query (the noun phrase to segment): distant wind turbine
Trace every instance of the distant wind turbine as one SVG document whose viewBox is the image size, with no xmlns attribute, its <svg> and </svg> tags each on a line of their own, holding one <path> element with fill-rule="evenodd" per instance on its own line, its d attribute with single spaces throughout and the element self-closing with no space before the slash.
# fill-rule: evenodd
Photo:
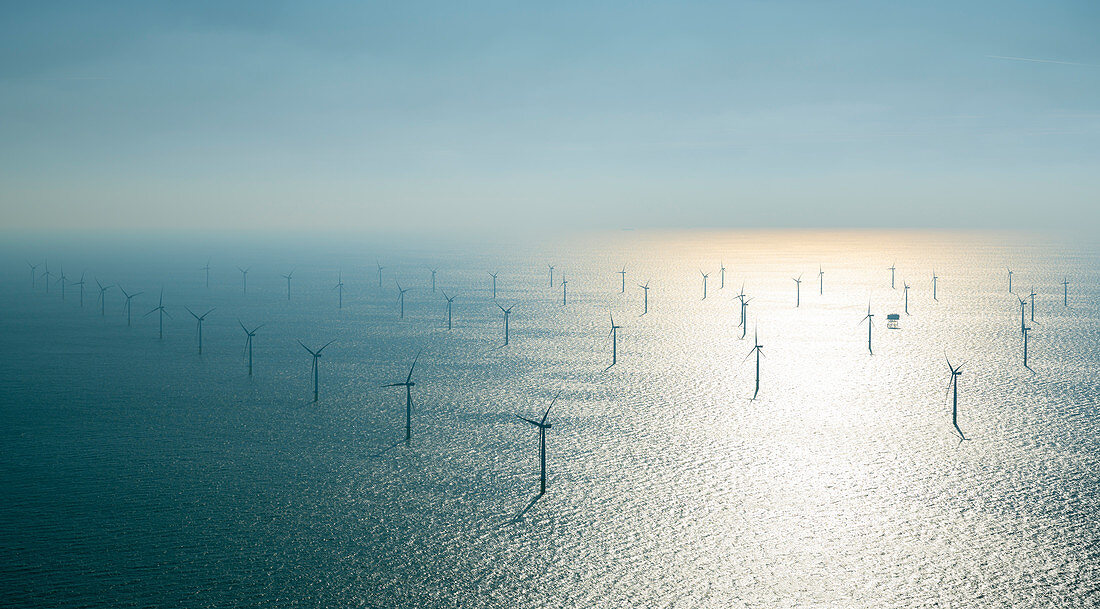
<svg viewBox="0 0 1100 609">
<path fill-rule="evenodd" d="M 200 316 L 195 313 L 185 306 L 185 309 L 195 318 L 197 322 L 198 344 L 198 348 L 200 355 L 202 352 L 202 324 L 206 317 L 215 309 L 212 308 L 202 315 Z"/>
<path fill-rule="evenodd" d="M 724 289 L 724 284 L 726 267 L 724 265 L 724 261 L 720 261 L 720 289 Z"/>
<path fill-rule="evenodd" d="M 447 314 L 448 330 L 452 330 L 452 308 L 453 302 L 457 296 L 452 297 L 448 296 L 446 292 L 441 290 L 442 293 L 447 302 Z"/>
<path fill-rule="evenodd" d="M 119 287 L 120 291 L 123 293 L 126 299 L 125 306 L 128 327 L 132 326 L 131 325 L 131 302 L 133 298 L 137 296 L 142 294 L 144 292 L 137 292 L 133 294 L 127 293 L 120 285 Z"/>
<path fill-rule="evenodd" d="M 959 427 L 957 422 L 958 402 L 957 377 L 962 374 L 961 370 L 963 363 L 956 367 L 952 366 L 944 353 L 951 375 L 949 382 L 948 391 L 953 390 L 952 422 L 961 439 L 960 442 L 967 439 Z"/>
<path fill-rule="evenodd" d="M 643 315 L 648 314 L 648 298 L 649 282 L 647 281 L 645 285 L 638 284 L 640 288 L 642 288 L 644 292 L 644 306 Z"/>
<path fill-rule="evenodd" d="M 1021 307 L 1021 331 L 1022 333 L 1025 325 L 1025 321 L 1026 301 L 1018 296 L 1017 297 Z"/>
<path fill-rule="evenodd" d="M 906 315 L 909 315 L 908 308 L 908 292 L 910 288 L 909 284 L 903 280 L 904 296 L 904 311 Z"/>
<path fill-rule="evenodd" d="M 411 387 L 416 385 L 412 380 L 413 373 L 416 364 L 421 353 L 418 352 L 410 369 L 407 377 L 405 381 L 383 385 L 386 387 L 395 387 L 402 386 L 406 388 L 406 430 L 405 443 L 408 444 L 411 440 L 411 412 L 412 408 Z"/>
<path fill-rule="evenodd" d="M 554 287 L 553 276 L 553 272 L 555 267 L 553 265 L 547 264 L 549 271 L 549 284 L 552 289 Z"/>
<path fill-rule="evenodd" d="M 891 270 L 891 288 L 895 290 L 895 279 L 896 263 L 892 263 L 891 267 L 888 267 L 888 270 Z"/>
<path fill-rule="evenodd" d="M 492 297 L 495 301 L 497 295 L 496 281 L 499 273 L 489 272 L 489 274 L 492 279 Z"/>
<path fill-rule="evenodd" d="M 547 430 L 551 429 L 552 425 L 546 422 L 551 408 L 559 397 L 561 392 L 559 391 L 545 412 L 540 421 L 537 421 L 516 415 L 521 419 L 533 425 L 539 429 L 540 480 L 540 489 L 539 496 L 545 494 L 546 484 L 546 434 Z"/>
<path fill-rule="evenodd" d="M 791 278 L 796 284 L 796 308 L 800 307 L 800 287 L 802 274 L 800 274 L 798 278 Z"/>
<path fill-rule="evenodd" d="M 506 347 L 509 343 L 509 319 L 512 309 L 515 305 L 510 306 L 506 309 L 497 302 L 498 309 L 499 307 L 503 313 L 504 317 L 504 344 Z"/>
<path fill-rule="evenodd" d="M 745 337 L 747 332 L 747 307 L 752 298 L 741 298 L 741 309 L 742 317 L 743 321 L 741 325 L 742 329 L 742 334 L 740 338 L 742 341 Z"/>
<path fill-rule="evenodd" d="M 103 286 L 96 278 L 96 282 L 99 289 L 99 295 L 98 299 L 101 305 L 101 316 L 105 316 L 105 295 L 106 291 L 110 289 L 114 285 Z"/>
<path fill-rule="evenodd" d="M 707 279 L 709 275 L 707 273 L 703 273 L 700 269 L 703 281 L 703 295 L 702 299 L 706 299 L 707 295 Z"/>
<path fill-rule="evenodd" d="M 1028 364 L 1028 342 L 1029 332 L 1032 328 L 1024 326 L 1023 331 L 1023 364 L 1026 369 L 1031 370 Z"/>
<path fill-rule="evenodd" d="M 1035 311 L 1035 296 L 1037 295 L 1033 288 L 1032 288 L 1029 295 L 1030 301 L 1030 321 L 1035 323 L 1035 319 L 1034 315 Z"/>
<path fill-rule="evenodd" d="M 238 319 L 239 324 L 246 334 L 246 347 L 248 359 L 248 375 L 253 376 L 253 339 L 257 331 L 266 324 L 262 324 L 251 330 L 246 327 L 240 319 Z"/>
<path fill-rule="evenodd" d="M 873 319 L 874 315 L 871 311 L 871 306 L 869 301 L 867 314 L 860 323 L 864 321 L 868 322 L 868 349 L 870 354 L 873 355 L 872 344 L 872 337 Z"/>
<path fill-rule="evenodd" d="M 159 323 L 158 321 L 159 328 L 158 339 L 163 339 L 163 319 L 164 315 L 168 315 L 171 317 L 167 312 L 163 304 L 163 289 L 161 289 L 157 307 L 156 307 L 145 314 L 147 316 L 155 312 L 158 312 Z"/>
<path fill-rule="evenodd" d="M 251 268 L 242 268 L 238 266 L 238 270 L 242 273 L 242 293 L 245 294 L 247 293 L 247 274 Z"/>
<path fill-rule="evenodd" d="M 403 319 L 404 315 L 404 305 L 405 293 L 412 288 L 402 288 L 400 283 L 395 279 L 395 282 L 398 288 L 399 292 L 400 314 L 400 319 Z"/>
<path fill-rule="evenodd" d="M 36 281 L 37 277 L 36 270 L 39 265 L 35 264 L 31 264 L 29 261 L 25 261 L 30 268 L 31 277 L 32 281 L 32 289 L 36 287 Z"/>
<path fill-rule="evenodd" d="M 376 260 L 377 271 L 378 275 L 378 286 L 380 289 L 383 287 L 382 280 L 382 272 L 385 267 Z"/>
<path fill-rule="evenodd" d="M 744 284 L 742 284 L 740 292 L 734 297 L 741 301 L 741 313 L 740 320 L 738 326 L 742 326 L 745 322 L 745 301 Z"/>
<path fill-rule="evenodd" d="M 342 269 L 338 273 L 338 283 L 332 288 L 338 291 L 338 308 L 342 310 L 342 297 L 344 288 L 344 284 L 342 280 Z"/>
<path fill-rule="evenodd" d="M 80 307 L 83 308 L 84 296 L 85 281 L 84 280 L 85 274 L 83 271 L 78 282 L 74 282 L 70 285 L 79 286 L 80 294 Z"/>
<path fill-rule="evenodd" d="M 934 301 L 938 301 L 937 292 L 937 284 L 938 276 L 933 268 L 932 280 L 933 290 L 933 295 Z"/>
<path fill-rule="evenodd" d="M 1064 278 L 1062 283 L 1064 288 L 1064 307 L 1068 307 L 1068 278 Z"/>
<path fill-rule="evenodd" d="M 41 277 L 45 279 L 45 290 L 48 294 L 49 290 L 50 280 L 55 275 L 50 272 L 47 259 L 44 264 L 45 270 Z"/>
<path fill-rule="evenodd" d="M 281 276 L 286 279 L 287 285 L 287 300 L 289 301 L 291 298 L 291 282 L 292 276 L 294 271 L 293 270 L 288 273 Z"/>
<path fill-rule="evenodd" d="M 759 392 L 760 380 L 760 358 L 762 355 L 762 346 L 758 340 L 758 333 L 756 328 L 754 328 L 754 341 L 755 345 L 746 357 L 746 360 L 755 353 L 756 355 L 756 366 L 755 387 L 754 394 L 751 400 L 755 400 Z"/>
<path fill-rule="evenodd" d="M 567 299 L 567 284 L 568 282 L 563 273 L 560 283 L 562 287 L 562 302 L 563 306 L 566 305 Z"/>
<path fill-rule="evenodd" d="M 61 286 L 61 290 L 62 300 L 65 301 L 66 289 L 66 283 L 68 278 L 66 276 L 63 269 L 63 265 L 59 265 L 59 273 L 57 281 Z"/>
<path fill-rule="evenodd" d="M 436 291 L 436 280 L 437 268 L 429 268 L 431 275 L 431 289 L 434 294 Z"/>
<path fill-rule="evenodd" d="M 1013 293 L 1012 282 L 1013 270 L 1012 272 L 1011 268 L 1007 268 L 1008 284 L 1008 289 L 1009 293 Z"/>
<path fill-rule="evenodd" d="M 613 360 L 611 365 L 614 366 L 617 362 L 617 330 L 623 327 L 615 324 L 613 317 L 609 309 L 609 312 L 611 327 L 609 335 L 613 340 Z"/>
<path fill-rule="evenodd" d="M 210 259 L 208 259 L 207 263 L 199 269 L 205 271 L 205 288 L 209 288 Z"/>
<path fill-rule="evenodd" d="M 312 366 L 313 380 L 314 381 L 313 402 L 318 402 L 318 379 L 319 375 L 318 370 L 318 361 L 322 354 L 323 350 L 333 343 L 334 341 L 330 341 L 320 348 L 315 351 L 311 349 L 299 340 L 297 342 L 313 356 Z"/>
<path fill-rule="evenodd" d="M 819 266 L 819 295 L 823 295 L 823 277 L 824 273 L 820 265 Z"/>
<path fill-rule="evenodd" d="M 625 279 L 626 271 L 625 266 L 620 271 L 616 273 L 621 275 L 621 293 L 625 293 Z"/>
</svg>

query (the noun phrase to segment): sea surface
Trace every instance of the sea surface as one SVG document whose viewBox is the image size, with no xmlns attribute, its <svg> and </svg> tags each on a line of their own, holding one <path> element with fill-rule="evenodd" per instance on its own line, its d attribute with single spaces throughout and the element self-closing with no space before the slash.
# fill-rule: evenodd
<svg viewBox="0 0 1100 609">
<path fill-rule="evenodd" d="M 0 246 L 0 606 L 27 607 L 1093 607 L 1100 605 L 1100 251 L 1096 241 L 1028 233 L 866 231 L 621 231 L 500 242 L 362 237 L 9 235 Z M 518 417 L 538 418 L 560 392 L 548 418 L 548 492 L 538 497 L 538 433 Z M 1008 267 L 1018 296 L 1035 292 L 1027 368 L 1023 367 L 1019 300 L 1008 291 Z M 48 262 L 51 273 L 86 279 L 83 309 L 75 286 L 34 279 L 27 264 Z M 412 442 L 404 444 L 405 394 L 401 387 L 416 354 Z M 960 439 L 952 423 L 946 358 L 963 366 L 958 385 Z M 313 403 L 311 360 L 299 341 L 313 349 L 333 340 L 319 362 L 319 402 Z M 254 376 L 248 377 L 241 324 L 263 325 L 254 338 Z M 167 312 L 161 341 L 154 312 L 162 288 Z M 762 346 L 759 395 L 754 401 L 755 337 Z M 744 340 L 736 293 L 751 297 Z M 195 321 L 184 307 L 207 316 L 199 354 Z M 129 327 L 119 286 L 136 296 Z M 609 312 L 621 328 L 613 367 Z M 506 347 L 499 305 L 513 306 Z M 865 318 L 869 302 L 875 321 L 869 355 Z M 450 332 L 442 290 L 455 297 Z M 409 290 L 400 320 L 396 280 Z M 900 313 L 899 329 L 886 329 L 888 313 Z M 101 312 L 95 280 L 108 286 Z M 649 283 L 649 312 L 643 316 L 643 284 Z M 343 308 L 338 308 L 337 277 L 344 281 Z M 250 268 L 246 293 L 238 267 Z M 489 273 L 499 273 L 495 302 Z M 290 299 L 283 276 L 293 270 Z"/>
</svg>

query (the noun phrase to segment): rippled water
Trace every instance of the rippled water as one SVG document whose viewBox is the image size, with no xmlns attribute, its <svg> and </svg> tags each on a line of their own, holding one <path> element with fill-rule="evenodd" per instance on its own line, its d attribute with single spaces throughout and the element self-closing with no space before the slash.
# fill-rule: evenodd
<svg viewBox="0 0 1100 609">
<path fill-rule="evenodd" d="M 1095 244 L 1027 234 L 896 232 L 621 233 L 581 235 L 510 246 L 350 241 L 285 244 L 278 240 L 10 240 L 0 270 L 0 434 L 0 604 L 7 606 L 406 606 L 411 607 L 1096 606 L 1100 587 L 1100 258 Z M 32 291 L 24 258 L 49 256 L 69 274 L 140 290 L 133 327 L 127 329 L 119 291 L 110 290 L 103 318 L 90 291 L 82 311 L 72 287 L 62 302 L 57 284 Z M 537 433 L 515 416 L 537 417 L 559 390 L 562 395 L 550 414 L 548 491 L 538 501 Z M 1006 266 L 1013 268 L 1016 292 L 1037 291 L 1028 370 L 1022 366 L 1018 300 L 1007 292 Z M 404 446 L 404 391 L 380 385 L 402 380 L 422 348 L 415 376 L 413 441 Z M 965 367 L 959 385 L 961 443 L 951 425 L 944 351 Z M 310 357 L 295 341 L 315 346 L 336 338 L 320 362 L 321 400 L 312 404 Z M 255 338 L 255 377 L 247 378 L 239 320 L 264 326 Z M 748 356 L 754 327 L 764 347 L 759 398 L 752 402 L 754 363 Z M 439 267 L 437 283 L 455 298 L 453 331 L 446 331 L 445 300 L 430 289 L 428 266 Z M 501 312 L 492 301 L 489 271 L 499 271 L 498 302 L 515 308 L 504 348 Z M 171 315 L 161 342 L 150 310 L 161 286 Z M 197 354 L 194 322 L 182 306 L 213 311 L 204 328 L 204 352 Z M 569 305 L 548 285 L 547 262 L 569 279 Z M 745 341 L 734 296 L 742 284 L 751 301 Z M 609 308 L 619 325 L 619 363 L 610 369 Z M 865 316 L 868 298 L 876 315 L 873 357 L 867 353 Z M 408 286 L 405 320 L 399 320 L 395 276 Z M 335 306 L 338 269 L 346 285 L 343 310 Z M 899 330 L 886 330 L 885 314 L 902 312 Z M 252 266 L 245 295 L 235 266 Z M 902 281 L 910 282 L 910 316 L 904 315 Z M 295 268 L 289 303 L 281 274 Z M 930 298 L 933 267 L 939 276 L 938 303 Z M 1070 279 L 1068 307 L 1062 305 L 1062 276 Z M 798 309 L 792 278 L 804 273 Z M 651 285 L 645 317 L 639 282 Z M 212 257 L 209 290 L 199 268 Z M 890 264 L 896 261 L 898 290 L 890 289 Z M 699 269 L 710 273 L 705 301 Z M 375 257 L 386 266 L 379 288 Z M 626 264 L 626 294 L 616 272 Z"/>
</svg>

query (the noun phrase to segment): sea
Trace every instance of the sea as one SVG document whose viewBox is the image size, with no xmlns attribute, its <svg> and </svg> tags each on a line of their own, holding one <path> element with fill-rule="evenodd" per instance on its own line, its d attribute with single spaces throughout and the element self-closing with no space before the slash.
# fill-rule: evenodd
<svg viewBox="0 0 1100 609">
<path fill-rule="evenodd" d="M 1020 231 L 785 230 L 568 232 L 514 239 L 378 235 L 9 233 L 0 243 L 0 601 L 6 607 L 659 607 L 1100 607 L 1100 248 L 1095 238 Z M 518 417 L 541 419 L 546 412 L 547 489 L 539 495 L 539 430 Z M 405 387 L 415 357 L 411 440 L 405 442 Z M 318 361 L 318 401 L 313 397 L 313 350 L 331 341 Z M 250 377 L 244 326 L 255 331 Z M 187 309 L 205 317 L 200 354 L 196 321 Z M 1020 299 L 1029 333 L 1025 366 Z M 506 346 L 502 308 L 511 308 Z M 948 362 L 962 371 L 952 388 Z M 444 293 L 453 298 L 451 330 Z M 401 318 L 398 283 L 407 290 Z"/>
</svg>

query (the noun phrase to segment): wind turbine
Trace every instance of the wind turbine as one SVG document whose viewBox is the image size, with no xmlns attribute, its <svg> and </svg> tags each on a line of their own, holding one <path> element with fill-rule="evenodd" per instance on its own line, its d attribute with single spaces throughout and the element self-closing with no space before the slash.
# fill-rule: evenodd
<svg viewBox="0 0 1100 609">
<path fill-rule="evenodd" d="M 896 262 L 892 263 L 891 267 L 888 267 L 889 270 L 891 270 L 891 288 L 896 290 L 895 285 L 895 280 Z"/>
<path fill-rule="evenodd" d="M 951 374 L 948 386 L 948 391 L 954 390 L 953 394 L 952 417 L 952 422 L 961 439 L 960 442 L 967 439 L 959 427 L 957 422 L 958 402 L 957 377 L 962 374 L 961 370 L 963 363 L 956 367 L 952 366 L 945 352 L 945 358 Z"/>
<path fill-rule="evenodd" d="M 552 428 L 552 424 L 546 422 L 551 408 L 559 397 L 561 392 L 559 391 L 545 412 L 541 420 L 537 421 L 516 415 L 518 418 L 535 426 L 539 429 L 540 478 L 540 489 L 539 496 L 545 494 L 546 482 L 546 431 Z"/>
<path fill-rule="evenodd" d="M 405 381 L 384 385 L 384 387 L 393 387 L 404 386 L 406 389 L 406 430 L 405 443 L 408 444 L 411 440 L 411 412 L 412 408 L 411 387 L 415 385 L 412 379 L 413 372 L 421 352 L 418 352 L 410 369 L 407 377 Z"/>
<path fill-rule="evenodd" d="M 724 283 L 726 267 L 724 265 L 724 261 L 720 261 L 720 289 L 724 289 Z"/>
<path fill-rule="evenodd" d="M 492 290 L 493 296 L 491 297 L 495 300 L 497 296 L 496 281 L 499 273 L 488 272 L 492 279 Z"/>
<path fill-rule="evenodd" d="M 195 313 L 185 306 L 185 308 L 197 321 L 198 343 L 198 348 L 200 355 L 202 352 L 202 324 L 206 317 L 215 309 L 212 308 L 202 315 L 200 316 Z"/>
<path fill-rule="evenodd" d="M 706 299 L 707 293 L 707 282 L 708 274 L 704 273 L 700 270 L 702 276 L 703 282 L 703 295 L 702 299 Z"/>
<path fill-rule="evenodd" d="M 824 273 L 820 265 L 819 266 L 819 295 L 823 295 L 823 277 Z"/>
<path fill-rule="evenodd" d="M 1030 301 L 1030 321 L 1034 322 L 1035 320 L 1034 316 L 1035 296 L 1037 295 L 1033 288 L 1032 288 L 1029 295 Z"/>
<path fill-rule="evenodd" d="M 745 284 L 742 284 L 740 292 L 734 297 L 741 301 L 740 313 L 741 313 L 740 321 L 738 326 L 742 326 L 745 322 L 745 298 L 746 296 L 743 290 Z"/>
<path fill-rule="evenodd" d="M 755 345 L 746 356 L 746 360 L 755 353 L 756 355 L 756 368 L 755 387 L 754 394 L 750 401 L 755 399 L 758 395 L 760 383 L 760 358 L 762 355 L 762 346 L 758 340 L 758 331 L 754 326 L 754 341 Z"/>
<path fill-rule="evenodd" d="M 561 281 L 562 289 L 562 302 L 563 306 L 566 305 L 567 289 L 567 285 L 568 281 L 563 274 Z"/>
<path fill-rule="evenodd" d="M 742 334 L 740 338 L 742 341 L 745 337 L 747 332 L 747 307 L 752 298 L 742 298 L 741 301 L 742 317 L 743 321 L 741 325 L 742 329 Z"/>
<path fill-rule="evenodd" d="M 436 280 L 437 268 L 429 268 L 431 275 L 431 280 L 432 292 L 435 293 L 436 289 Z"/>
<path fill-rule="evenodd" d="M 626 271 L 624 266 L 621 271 L 620 271 L 616 273 L 621 275 L 621 292 L 619 293 L 625 293 L 625 277 Z"/>
<path fill-rule="evenodd" d="M 246 340 L 246 347 L 248 358 L 248 375 L 252 377 L 253 371 L 253 339 L 257 331 L 266 324 L 262 324 L 251 330 L 244 326 L 243 322 L 239 319 L 238 320 L 239 324 L 245 332 L 247 337 Z"/>
<path fill-rule="evenodd" d="M 549 283 L 551 288 L 555 287 L 554 286 L 553 279 L 553 272 L 555 267 L 553 265 L 547 264 L 549 271 Z"/>
<path fill-rule="evenodd" d="M 294 271 L 292 270 L 287 274 L 281 275 L 286 279 L 287 283 L 287 300 L 289 301 L 291 298 L 291 282 L 292 276 Z"/>
<path fill-rule="evenodd" d="M 63 265 L 59 265 L 60 273 L 57 280 L 61 285 L 61 290 L 62 300 L 65 300 L 66 284 L 67 278 L 63 270 Z"/>
<path fill-rule="evenodd" d="M 313 356 L 312 369 L 314 384 L 314 395 L 313 400 L 315 404 L 318 400 L 318 361 L 324 349 L 335 341 L 331 341 L 315 351 L 310 349 L 299 340 L 297 342 Z"/>
<path fill-rule="evenodd" d="M 204 267 L 199 268 L 205 271 L 205 287 L 209 289 L 209 282 L 210 260 L 209 258 Z"/>
<path fill-rule="evenodd" d="M 50 272 L 48 265 L 48 259 L 44 264 L 45 268 L 45 272 L 40 276 L 45 278 L 45 287 L 47 294 L 49 291 L 50 278 L 56 276 Z"/>
<path fill-rule="evenodd" d="M 903 280 L 904 296 L 904 311 L 906 315 L 910 315 L 908 311 L 908 292 L 910 288 L 909 284 Z"/>
<path fill-rule="evenodd" d="M 399 290 L 400 316 L 402 320 L 404 316 L 404 301 L 405 293 L 412 288 L 402 288 L 399 282 L 395 278 L 395 282 Z"/>
<path fill-rule="evenodd" d="M 872 346 L 872 334 L 873 320 L 874 314 L 871 313 L 871 306 L 869 301 L 867 314 L 860 323 L 864 321 L 868 321 L 868 349 L 870 354 L 873 355 Z"/>
<path fill-rule="evenodd" d="M 447 295 L 445 291 L 441 290 L 442 293 L 447 302 L 447 314 L 448 330 L 452 330 L 452 308 L 453 302 L 457 295 L 453 297 Z"/>
<path fill-rule="evenodd" d="M 1028 340 L 1029 332 L 1032 328 L 1024 326 L 1023 331 L 1023 364 L 1025 368 L 1031 370 L 1028 364 Z"/>
<path fill-rule="evenodd" d="M 1012 280 L 1013 272 L 1011 268 L 1005 267 L 1007 268 L 1008 282 L 1008 289 L 1009 293 L 1013 293 L 1012 284 Z"/>
<path fill-rule="evenodd" d="M 504 344 L 505 346 L 509 344 L 509 319 L 511 311 L 515 304 L 514 304 L 506 309 L 498 303 L 497 304 L 498 308 L 500 308 L 504 315 Z"/>
<path fill-rule="evenodd" d="M 101 305 L 101 316 L 105 316 L 105 295 L 106 291 L 110 289 L 113 285 L 104 286 L 96 279 L 97 284 L 99 289 L 99 295 L 98 299 Z"/>
<path fill-rule="evenodd" d="M 937 284 L 938 276 L 933 268 L 932 280 L 933 288 L 933 295 L 934 301 L 938 301 L 937 294 Z"/>
<path fill-rule="evenodd" d="M 334 287 L 338 292 L 338 308 L 342 310 L 342 297 L 344 286 L 342 279 L 342 271 L 338 271 L 338 283 Z"/>
<path fill-rule="evenodd" d="M 85 280 L 84 282 L 85 273 L 83 272 L 78 282 L 74 282 L 70 285 L 79 286 L 80 294 L 80 305 L 83 309 L 84 292 Z"/>
<path fill-rule="evenodd" d="M 643 315 L 648 314 L 648 294 L 649 286 L 647 281 L 645 285 L 638 284 L 640 288 L 642 288 L 644 292 L 644 306 Z"/>
<path fill-rule="evenodd" d="M 1062 283 L 1064 287 L 1064 307 L 1068 307 L 1068 278 L 1064 278 Z"/>
<path fill-rule="evenodd" d="M 800 286 L 802 274 L 800 274 L 798 278 L 791 278 L 796 284 L 796 308 L 800 307 Z"/>
<path fill-rule="evenodd" d="M 163 316 L 167 314 L 171 317 L 167 312 L 163 304 L 163 289 L 161 289 L 158 304 L 158 306 L 144 315 L 147 316 L 155 312 L 159 312 L 158 319 L 159 317 L 159 331 L 158 338 L 163 340 Z"/>
<path fill-rule="evenodd" d="M 247 293 L 247 274 L 251 268 L 242 268 L 238 266 L 238 270 L 242 273 L 242 293 L 245 294 Z"/>
<path fill-rule="evenodd" d="M 133 298 L 137 296 L 142 294 L 144 292 L 137 292 L 133 294 L 127 293 L 120 285 L 119 287 L 120 291 L 125 295 L 126 301 L 125 306 L 127 318 L 127 324 L 129 328 L 131 325 L 131 302 Z"/>
<path fill-rule="evenodd" d="M 613 360 L 611 365 L 614 366 L 617 362 L 617 330 L 623 326 L 616 325 L 613 318 L 613 313 L 612 315 L 609 308 L 609 313 L 611 324 L 611 328 L 609 334 L 613 340 Z"/>
<path fill-rule="evenodd" d="M 378 286 L 380 289 L 383 287 L 382 282 L 382 271 L 385 267 L 379 263 L 376 259 L 376 263 L 378 275 Z"/>
<path fill-rule="evenodd" d="M 1025 325 L 1025 319 L 1026 301 L 1018 296 L 1017 295 L 1021 308 L 1021 333 Z"/>
<path fill-rule="evenodd" d="M 32 289 L 36 287 L 36 280 L 37 276 L 36 274 L 36 270 L 39 265 L 35 264 L 31 264 L 28 260 L 26 262 L 30 268 L 31 277 L 32 281 Z"/>
</svg>

